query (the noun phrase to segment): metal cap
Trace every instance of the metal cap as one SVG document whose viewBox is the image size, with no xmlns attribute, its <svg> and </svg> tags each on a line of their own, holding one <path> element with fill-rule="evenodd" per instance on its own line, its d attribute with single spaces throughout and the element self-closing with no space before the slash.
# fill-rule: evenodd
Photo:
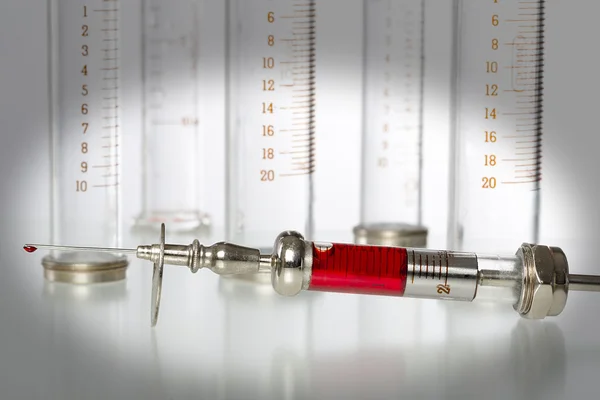
<svg viewBox="0 0 600 400">
<path fill-rule="evenodd" d="M 566 304 L 569 287 L 569 268 L 566 256 L 560 248 L 547 246 L 524 243 L 517 252 L 517 256 L 523 260 L 523 272 L 521 293 L 519 301 L 514 306 L 515 310 L 520 313 L 523 317 L 531 319 L 542 319 L 548 316 L 557 316 L 562 312 Z"/>
<path fill-rule="evenodd" d="M 369 224 L 362 224 L 357 226 L 353 229 L 355 243 L 360 244 L 387 246 L 425 248 L 427 244 L 427 237 L 428 231 L 425 227 L 401 223 L 373 223 Z"/>
<path fill-rule="evenodd" d="M 128 262 L 127 257 L 108 254 L 94 254 L 79 252 L 74 252 L 70 253 L 61 253 L 57 256 L 52 254 L 41 259 L 44 270 L 44 277 L 48 280 L 54 282 L 61 282 L 73 284 L 86 284 L 119 281 L 125 279 Z"/>
</svg>

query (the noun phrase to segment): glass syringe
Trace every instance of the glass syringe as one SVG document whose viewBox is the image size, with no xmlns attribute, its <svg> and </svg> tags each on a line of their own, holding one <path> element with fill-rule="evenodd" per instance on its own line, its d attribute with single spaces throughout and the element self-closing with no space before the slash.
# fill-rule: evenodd
<svg viewBox="0 0 600 400">
<path fill-rule="evenodd" d="M 150 245 L 141 245 L 134 249 L 118 249 L 118 252 L 134 253 L 137 257 L 154 263 L 152 298 L 152 326 L 157 322 L 164 264 L 186 266 L 194 273 L 205 267 L 220 275 L 246 274 L 270 271 L 273 289 L 280 295 L 293 296 L 304 290 L 468 301 L 479 299 L 508 302 L 523 318 L 536 319 L 559 315 L 565 307 L 569 290 L 584 291 L 600 291 L 600 276 L 570 274 L 566 255 L 560 248 L 523 243 L 514 255 L 494 255 L 426 249 L 315 242 L 307 241 L 299 232 L 287 231 L 277 235 L 272 254 L 261 254 L 260 250 L 225 242 L 216 243 L 211 246 L 201 245 L 197 239 L 191 245 L 165 244 L 165 227 L 162 223 L 160 243 Z M 28 253 L 40 248 L 68 251 L 97 251 L 116 252 L 115 248 L 101 248 L 28 244 L 23 247 Z"/>
</svg>

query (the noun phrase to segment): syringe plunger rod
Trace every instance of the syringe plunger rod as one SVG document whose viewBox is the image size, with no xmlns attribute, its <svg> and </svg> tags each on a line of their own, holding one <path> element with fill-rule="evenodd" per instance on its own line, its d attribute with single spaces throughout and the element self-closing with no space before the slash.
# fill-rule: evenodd
<svg viewBox="0 0 600 400">
<path fill-rule="evenodd" d="M 573 274 L 569 274 L 569 290 L 582 291 L 600 292 L 600 276 L 585 275 Z"/>
</svg>

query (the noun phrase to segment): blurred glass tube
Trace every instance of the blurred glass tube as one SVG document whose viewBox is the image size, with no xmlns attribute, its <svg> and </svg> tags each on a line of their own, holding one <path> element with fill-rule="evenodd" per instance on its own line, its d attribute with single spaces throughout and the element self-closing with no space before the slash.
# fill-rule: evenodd
<svg viewBox="0 0 600 400">
<path fill-rule="evenodd" d="M 424 5 L 422 0 L 364 0 L 364 72 L 362 170 L 361 211 L 361 225 L 355 230 L 357 242 L 364 241 L 369 236 L 369 243 L 376 245 L 374 231 L 378 231 L 381 239 L 388 238 L 384 244 L 394 244 L 425 248 L 427 232 L 421 225 L 422 106 L 423 102 L 423 47 Z"/>
<path fill-rule="evenodd" d="M 454 116 L 451 167 L 452 179 L 448 244 L 450 248 L 458 250 L 475 250 L 485 252 L 511 252 L 523 242 L 537 243 L 542 150 L 542 83 L 544 59 L 544 0 L 530 1 L 505 0 L 501 1 L 454 0 L 455 46 L 455 70 L 453 116 Z"/>
<path fill-rule="evenodd" d="M 243 0 L 227 0 L 228 29 L 228 148 L 227 239 L 242 244 L 271 250 L 276 236 L 283 230 L 299 230 L 309 238 L 312 234 L 312 175 L 314 171 L 315 135 L 315 43 L 316 7 L 314 1 L 272 0 L 251 1 Z"/>
<path fill-rule="evenodd" d="M 120 1 L 85 0 L 50 0 L 49 5 L 50 18 L 51 128 L 52 191 L 52 243 L 85 246 L 119 247 L 121 239 L 121 201 L 120 197 L 121 165 L 119 108 L 121 104 L 120 86 Z M 52 251 L 43 261 L 45 266 L 65 270 L 93 270 L 123 266 L 126 258 L 117 254 Z"/>
<path fill-rule="evenodd" d="M 136 221 L 137 226 L 149 226 L 158 229 L 163 221 L 173 231 L 190 231 L 208 225 L 211 219 L 203 210 L 202 182 L 205 173 L 203 151 L 206 142 L 204 124 L 200 117 L 202 89 L 200 79 L 199 57 L 200 53 L 200 29 L 203 0 L 174 0 L 167 2 L 159 0 L 142 0 L 143 28 L 143 99 L 144 103 L 143 150 L 143 211 Z"/>
</svg>

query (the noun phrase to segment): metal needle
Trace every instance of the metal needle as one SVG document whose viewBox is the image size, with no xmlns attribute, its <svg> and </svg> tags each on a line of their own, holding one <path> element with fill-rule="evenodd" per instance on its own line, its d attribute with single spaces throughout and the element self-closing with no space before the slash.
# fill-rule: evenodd
<svg viewBox="0 0 600 400">
<path fill-rule="evenodd" d="M 88 251 L 93 252 L 116 253 L 136 253 L 138 249 L 124 248 L 110 248 L 100 247 L 78 246 L 49 245 L 43 244 L 25 244 L 25 247 L 33 247 L 39 249 L 57 250 L 70 251 Z"/>
</svg>

